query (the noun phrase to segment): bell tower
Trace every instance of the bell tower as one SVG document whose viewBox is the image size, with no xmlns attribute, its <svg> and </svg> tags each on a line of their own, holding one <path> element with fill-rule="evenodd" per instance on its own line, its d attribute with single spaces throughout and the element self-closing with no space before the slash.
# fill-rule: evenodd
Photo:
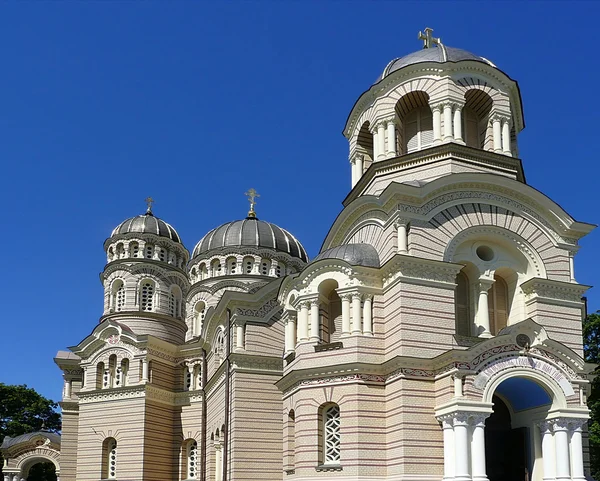
<svg viewBox="0 0 600 481">
<path fill-rule="evenodd" d="M 376 82 L 360 96 L 347 119 L 344 134 L 348 140 L 352 188 L 363 194 L 378 194 L 391 182 L 411 182 L 424 183 L 452 173 L 471 172 L 495 173 L 523 182 L 524 176 L 518 154 L 517 135 L 525 127 L 518 84 L 489 60 L 464 50 L 446 46 L 440 38 L 433 37 L 431 28 L 427 28 L 417 36 L 423 43 L 423 49 L 390 61 Z"/>
</svg>

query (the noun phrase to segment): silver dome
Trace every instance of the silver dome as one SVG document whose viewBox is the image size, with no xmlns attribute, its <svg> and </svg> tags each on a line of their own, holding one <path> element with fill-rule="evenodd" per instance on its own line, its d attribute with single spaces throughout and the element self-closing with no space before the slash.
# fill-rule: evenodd
<svg viewBox="0 0 600 481">
<path fill-rule="evenodd" d="M 279 252 L 283 252 L 307 262 L 308 257 L 304 248 L 292 234 L 274 224 L 250 217 L 243 220 L 238 220 L 224 224 L 210 231 L 198 242 L 193 251 L 192 258 L 199 256 L 213 250 L 228 247 L 252 247 L 269 248 Z"/>
<path fill-rule="evenodd" d="M 111 237 L 121 234 L 136 233 L 149 233 L 168 238 L 174 242 L 181 243 L 180 237 L 174 228 L 169 224 L 155 216 L 150 212 L 133 217 L 124 221 L 115 228 L 112 232 Z"/>
<path fill-rule="evenodd" d="M 397 58 L 388 63 L 381 76 L 377 79 L 376 83 L 386 77 L 393 72 L 401 69 L 407 66 L 420 63 L 429 62 L 443 63 L 448 62 L 473 61 L 481 62 L 493 67 L 497 67 L 493 63 L 483 57 L 474 54 L 468 51 L 439 44 L 438 46 L 424 49 L 414 52 L 402 57 Z"/>
<path fill-rule="evenodd" d="M 375 248 L 371 244 L 357 243 L 337 246 L 321 252 L 314 260 L 315 261 L 332 258 L 344 260 L 351 265 L 356 265 L 368 267 L 380 267 L 380 258 Z"/>
</svg>

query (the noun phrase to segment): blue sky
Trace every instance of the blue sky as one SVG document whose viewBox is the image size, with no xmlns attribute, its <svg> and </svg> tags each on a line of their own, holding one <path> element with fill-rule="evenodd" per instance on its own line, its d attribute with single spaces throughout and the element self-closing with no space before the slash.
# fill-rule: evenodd
<svg viewBox="0 0 600 481">
<path fill-rule="evenodd" d="M 520 83 L 527 126 L 518 140 L 528 183 L 554 199 L 576 219 L 598 224 L 597 175 L 598 104 L 594 84 L 599 74 L 597 42 L 589 22 L 600 15 L 600 4 L 593 2 L 327 2 L 65 2 L 6 2 L 0 5 L 0 163 L 0 197 L 5 232 L 1 239 L 3 256 L 0 286 L 2 340 L 0 382 L 27 384 L 58 401 L 62 385 L 60 372 L 51 360 L 58 350 L 77 343 L 94 328 L 102 312 L 102 289 L 98 275 L 104 265 L 103 241 L 121 220 L 143 212 L 148 194 L 156 198 L 155 214 L 175 225 L 189 250 L 208 230 L 226 221 L 242 218 L 248 210 L 244 192 L 254 186 L 261 195 L 257 208 L 259 217 L 287 228 L 303 242 L 310 256 L 315 256 L 348 191 L 350 182 L 347 143 L 341 132 L 352 105 L 391 59 L 420 49 L 416 33 L 428 25 L 447 44 L 487 57 Z M 588 285 L 598 283 L 600 232 L 594 232 L 582 241 L 576 260 L 577 280 Z M 590 310 L 600 309 L 600 295 L 595 288 L 589 292 Z"/>
</svg>

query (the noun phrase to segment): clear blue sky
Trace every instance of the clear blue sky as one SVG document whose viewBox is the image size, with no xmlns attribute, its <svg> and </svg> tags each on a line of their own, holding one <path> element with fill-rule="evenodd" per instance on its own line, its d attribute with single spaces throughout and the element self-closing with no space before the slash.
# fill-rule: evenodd
<svg viewBox="0 0 600 481">
<path fill-rule="evenodd" d="M 303 242 L 310 256 L 315 256 L 350 187 L 347 141 L 340 133 L 352 105 L 392 58 L 420 49 L 417 32 L 430 25 L 445 43 L 487 57 L 520 83 L 527 126 L 519 141 L 528 183 L 560 203 L 575 219 L 598 224 L 598 128 L 600 117 L 595 84 L 599 75 L 598 46 L 593 22 L 600 17 L 600 3 L 482 2 L 197 2 L 17 2 L 0 4 L 0 160 L 2 164 L 0 191 L 4 229 L 2 240 L 0 383 L 26 383 L 58 401 L 63 381 L 52 359 L 57 350 L 76 344 L 94 328 L 102 312 L 102 289 L 98 275 L 106 262 L 102 243 L 119 221 L 143 212 L 145 196 L 156 198 L 155 213 L 176 227 L 189 250 L 209 229 L 245 215 L 247 207 L 244 191 L 254 186 L 261 194 L 257 208 L 260 217 L 290 230 Z M 577 280 L 588 285 L 598 283 L 600 231 L 586 237 L 576 258 Z M 598 288 L 589 292 L 590 310 L 600 309 Z"/>
</svg>

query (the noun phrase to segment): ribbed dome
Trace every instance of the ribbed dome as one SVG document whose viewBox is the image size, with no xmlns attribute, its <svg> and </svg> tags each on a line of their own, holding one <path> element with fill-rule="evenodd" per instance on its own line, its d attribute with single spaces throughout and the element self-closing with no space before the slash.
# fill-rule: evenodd
<svg viewBox="0 0 600 481">
<path fill-rule="evenodd" d="M 481 62 L 493 67 L 497 67 L 493 63 L 483 57 L 474 54 L 468 51 L 439 44 L 438 46 L 424 49 L 414 52 L 402 57 L 392 60 L 386 67 L 381 75 L 377 80 L 376 83 L 386 77 L 393 72 L 401 69 L 407 66 L 420 63 L 429 62 L 443 63 L 448 62 L 473 61 Z"/>
<path fill-rule="evenodd" d="M 308 258 L 305 250 L 298 240 L 290 233 L 274 224 L 259 220 L 255 218 L 247 218 L 224 224 L 212 230 L 201 239 L 195 247 L 193 253 L 193 258 L 212 250 L 227 247 L 255 247 L 268 248 L 283 252 L 307 262 Z"/>
<path fill-rule="evenodd" d="M 380 259 L 378 253 L 374 247 L 369 244 L 360 243 L 337 246 L 322 252 L 313 260 L 316 261 L 331 258 L 344 260 L 351 265 L 358 265 L 368 267 L 380 267 Z"/>
<path fill-rule="evenodd" d="M 150 212 L 146 213 L 126 220 L 117 226 L 112 232 L 111 237 L 121 234 L 134 233 L 149 233 L 168 238 L 177 243 L 181 243 L 180 237 L 174 228 L 169 224 L 155 216 Z"/>
</svg>

